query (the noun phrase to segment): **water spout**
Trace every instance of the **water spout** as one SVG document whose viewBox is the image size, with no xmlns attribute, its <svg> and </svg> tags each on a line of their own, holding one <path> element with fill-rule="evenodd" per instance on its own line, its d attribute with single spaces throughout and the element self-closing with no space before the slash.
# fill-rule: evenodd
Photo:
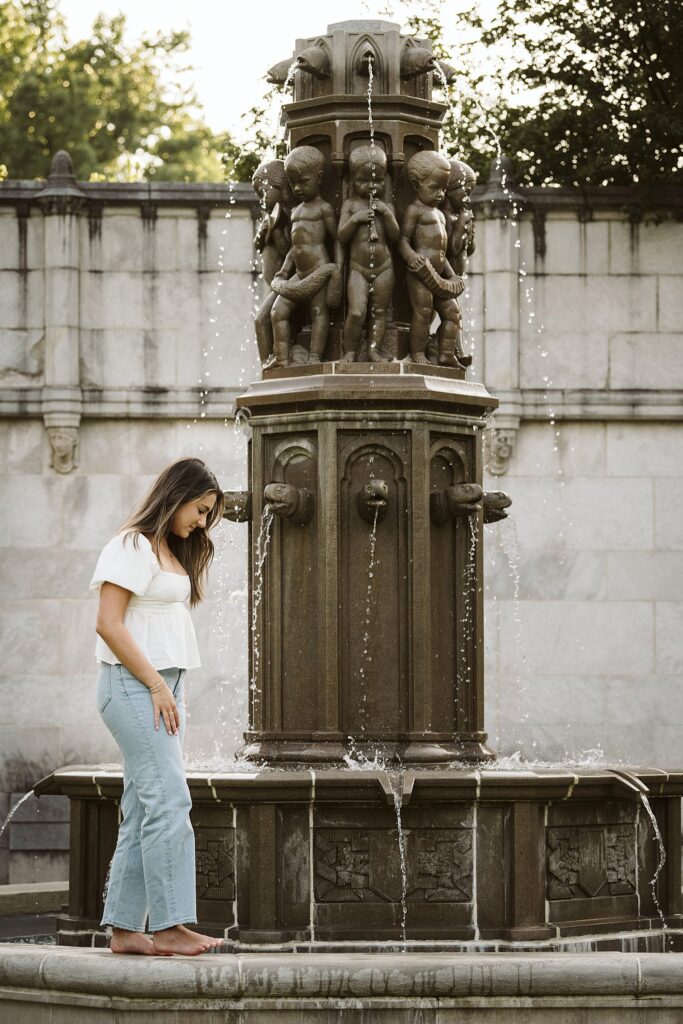
<svg viewBox="0 0 683 1024">
<path fill-rule="evenodd" d="M 478 484 L 470 483 L 460 483 L 432 492 L 430 496 L 430 514 L 433 521 L 439 525 L 451 521 L 456 517 L 476 514 L 480 510 L 483 491 Z"/>
<path fill-rule="evenodd" d="M 362 519 L 376 527 L 376 523 L 383 520 L 386 514 L 388 499 L 388 484 L 382 479 L 374 478 L 366 482 L 359 492 L 357 498 L 357 505 L 359 513 Z"/>
<path fill-rule="evenodd" d="M 264 490 L 264 498 L 265 506 L 270 509 L 271 514 L 288 519 L 298 525 L 305 525 L 311 521 L 314 511 L 314 504 L 313 495 L 307 488 L 298 488 L 293 485 L 285 483 L 269 483 Z"/>
</svg>

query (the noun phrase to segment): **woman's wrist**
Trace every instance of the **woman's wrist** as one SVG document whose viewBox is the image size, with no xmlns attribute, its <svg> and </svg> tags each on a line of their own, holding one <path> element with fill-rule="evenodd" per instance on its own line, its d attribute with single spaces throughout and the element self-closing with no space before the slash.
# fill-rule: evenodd
<svg viewBox="0 0 683 1024">
<path fill-rule="evenodd" d="M 152 684 L 149 688 L 151 694 L 153 694 L 160 691 L 167 685 L 164 679 L 160 678 L 156 683 Z"/>
</svg>

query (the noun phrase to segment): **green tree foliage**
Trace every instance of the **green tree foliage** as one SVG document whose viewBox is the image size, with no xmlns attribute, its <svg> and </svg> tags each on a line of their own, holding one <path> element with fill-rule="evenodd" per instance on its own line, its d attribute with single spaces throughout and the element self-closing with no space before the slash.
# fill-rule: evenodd
<svg viewBox="0 0 683 1024">
<path fill-rule="evenodd" d="M 227 133 L 215 136 L 201 120 L 192 90 L 167 83 L 172 76 L 175 83 L 186 77 L 181 61 L 189 43 L 187 33 L 160 34 L 129 44 L 125 39 L 125 17 L 96 17 L 90 39 L 69 43 L 64 23 L 53 0 L 0 0 L 0 161 L 11 178 L 45 177 L 51 156 L 62 147 L 70 152 L 78 176 L 126 179 L 143 177 L 183 181 L 222 180 L 240 155 Z"/>
<path fill-rule="evenodd" d="M 437 45 L 452 36 L 454 43 L 450 57 L 460 75 L 452 89 L 459 115 L 448 127 L 449 144 L 482 166 L 500 147 L 514 160 L 520 179 L 529 185 L 579 185 L 635 184 L 644 191 L 663 184 L 683 183 L 683 4 L 672 0 L 499 0 L 494 16 L 487 21 L 477 9 L 463 14 L 456 25 L 443 22 L 443 3 L 424 0 L 410 20 L 412 28 L 430 36 Z"/>
</svg>

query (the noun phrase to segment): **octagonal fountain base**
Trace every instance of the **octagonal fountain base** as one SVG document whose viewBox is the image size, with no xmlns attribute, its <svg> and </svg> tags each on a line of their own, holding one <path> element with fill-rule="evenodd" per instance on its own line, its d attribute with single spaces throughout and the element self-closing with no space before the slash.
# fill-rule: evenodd
<svg viewBox="0 0 683 1024">
<path fill-rule="evenodd" d="M 254 769 L 244 765 L 241 771 L 188 773 L 197 843 L 197 903 L 200 928 L 226 939 L 226 949 L 337 950 L 481 950 L 682 949 L 680 796 L 683 791 L 683 774 L 643 769 L 519 770 L 452 768 L 404 770 L 318 770 Z M 72 800 L 69 911 L 57 921 L 60 945 L 104 945 L 107 939 L 99 925 L 105 876 L 115 845 L 122 778 L 118 768 L 71 767 L 59 770 L 35 786 L 37 793 L 65 794 Z"/>
</svg>

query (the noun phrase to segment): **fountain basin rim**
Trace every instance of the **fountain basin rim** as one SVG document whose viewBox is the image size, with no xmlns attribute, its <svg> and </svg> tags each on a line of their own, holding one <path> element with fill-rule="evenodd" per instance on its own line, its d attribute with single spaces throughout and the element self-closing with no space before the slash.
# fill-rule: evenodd
<svg viewBox="0 0 683 1024">
<path fill-rule="evenodd" d="M 198 803 L 231 802 L 240 803 L 271 795 L 274 800 L 321 803 L 363 799 L 382 804 L 392 803 L 395 789 L 391 782 L 399 776 L 402 782 L 402 805 L 417 801 L 457 803 L 515 801 L 567 801 L 625 799 L 637 802 L 642 791 L 653 797 L 677 798 L 683 796 L 683 771 L 667 772 L 639 767 L 628 773 L 647 787 L 641 790 L 625 781 L 618 769 L 600 768 L 506 770 L 438 767 L 418 769 L 343 768 L 289 769 L 253 766 L 244 771 L 189 770 L 186 774 L 193 801 Z M 58 769 L 36 784 L 33 789 L 36 795 L 98 796 L 103 799 L 119 800 L 122 789 L 122 769 L 74 765 Z"/>
<path fill-rule="evenodd" d="M 315 1000 L 316 1006 L 333 1005 L 340 999 L 367 1000 L 372 1007 L 385 1000 L 435 999 L 440 1007 L 452 1000 L 503 1000 L 564 999 L 563 1004 L 594 1005 L 597 999 L 638 1000 L 655 997 L 675 997 L 671 1005 L 683 1006 L 683 953 L 484 953 L 369 953 L 230 953 L 198 958 L 176 956 L 171 961 L 149 958 L 116 957 L 106 950 L 0 944 L 0 1002 L 21 996 L 22 1001 L 56 999 L 62 1004 L 70 997 L 89 997 L 87 1008 L 99 997 L 106 1006 L 122 1010 L 153 1001 L 157 1010 L 176 1000 L 183 1000 L 186 1007 L 218 1008 L 235 1000 L 297 1000 L 297 1006 Z"/>
</svg>

